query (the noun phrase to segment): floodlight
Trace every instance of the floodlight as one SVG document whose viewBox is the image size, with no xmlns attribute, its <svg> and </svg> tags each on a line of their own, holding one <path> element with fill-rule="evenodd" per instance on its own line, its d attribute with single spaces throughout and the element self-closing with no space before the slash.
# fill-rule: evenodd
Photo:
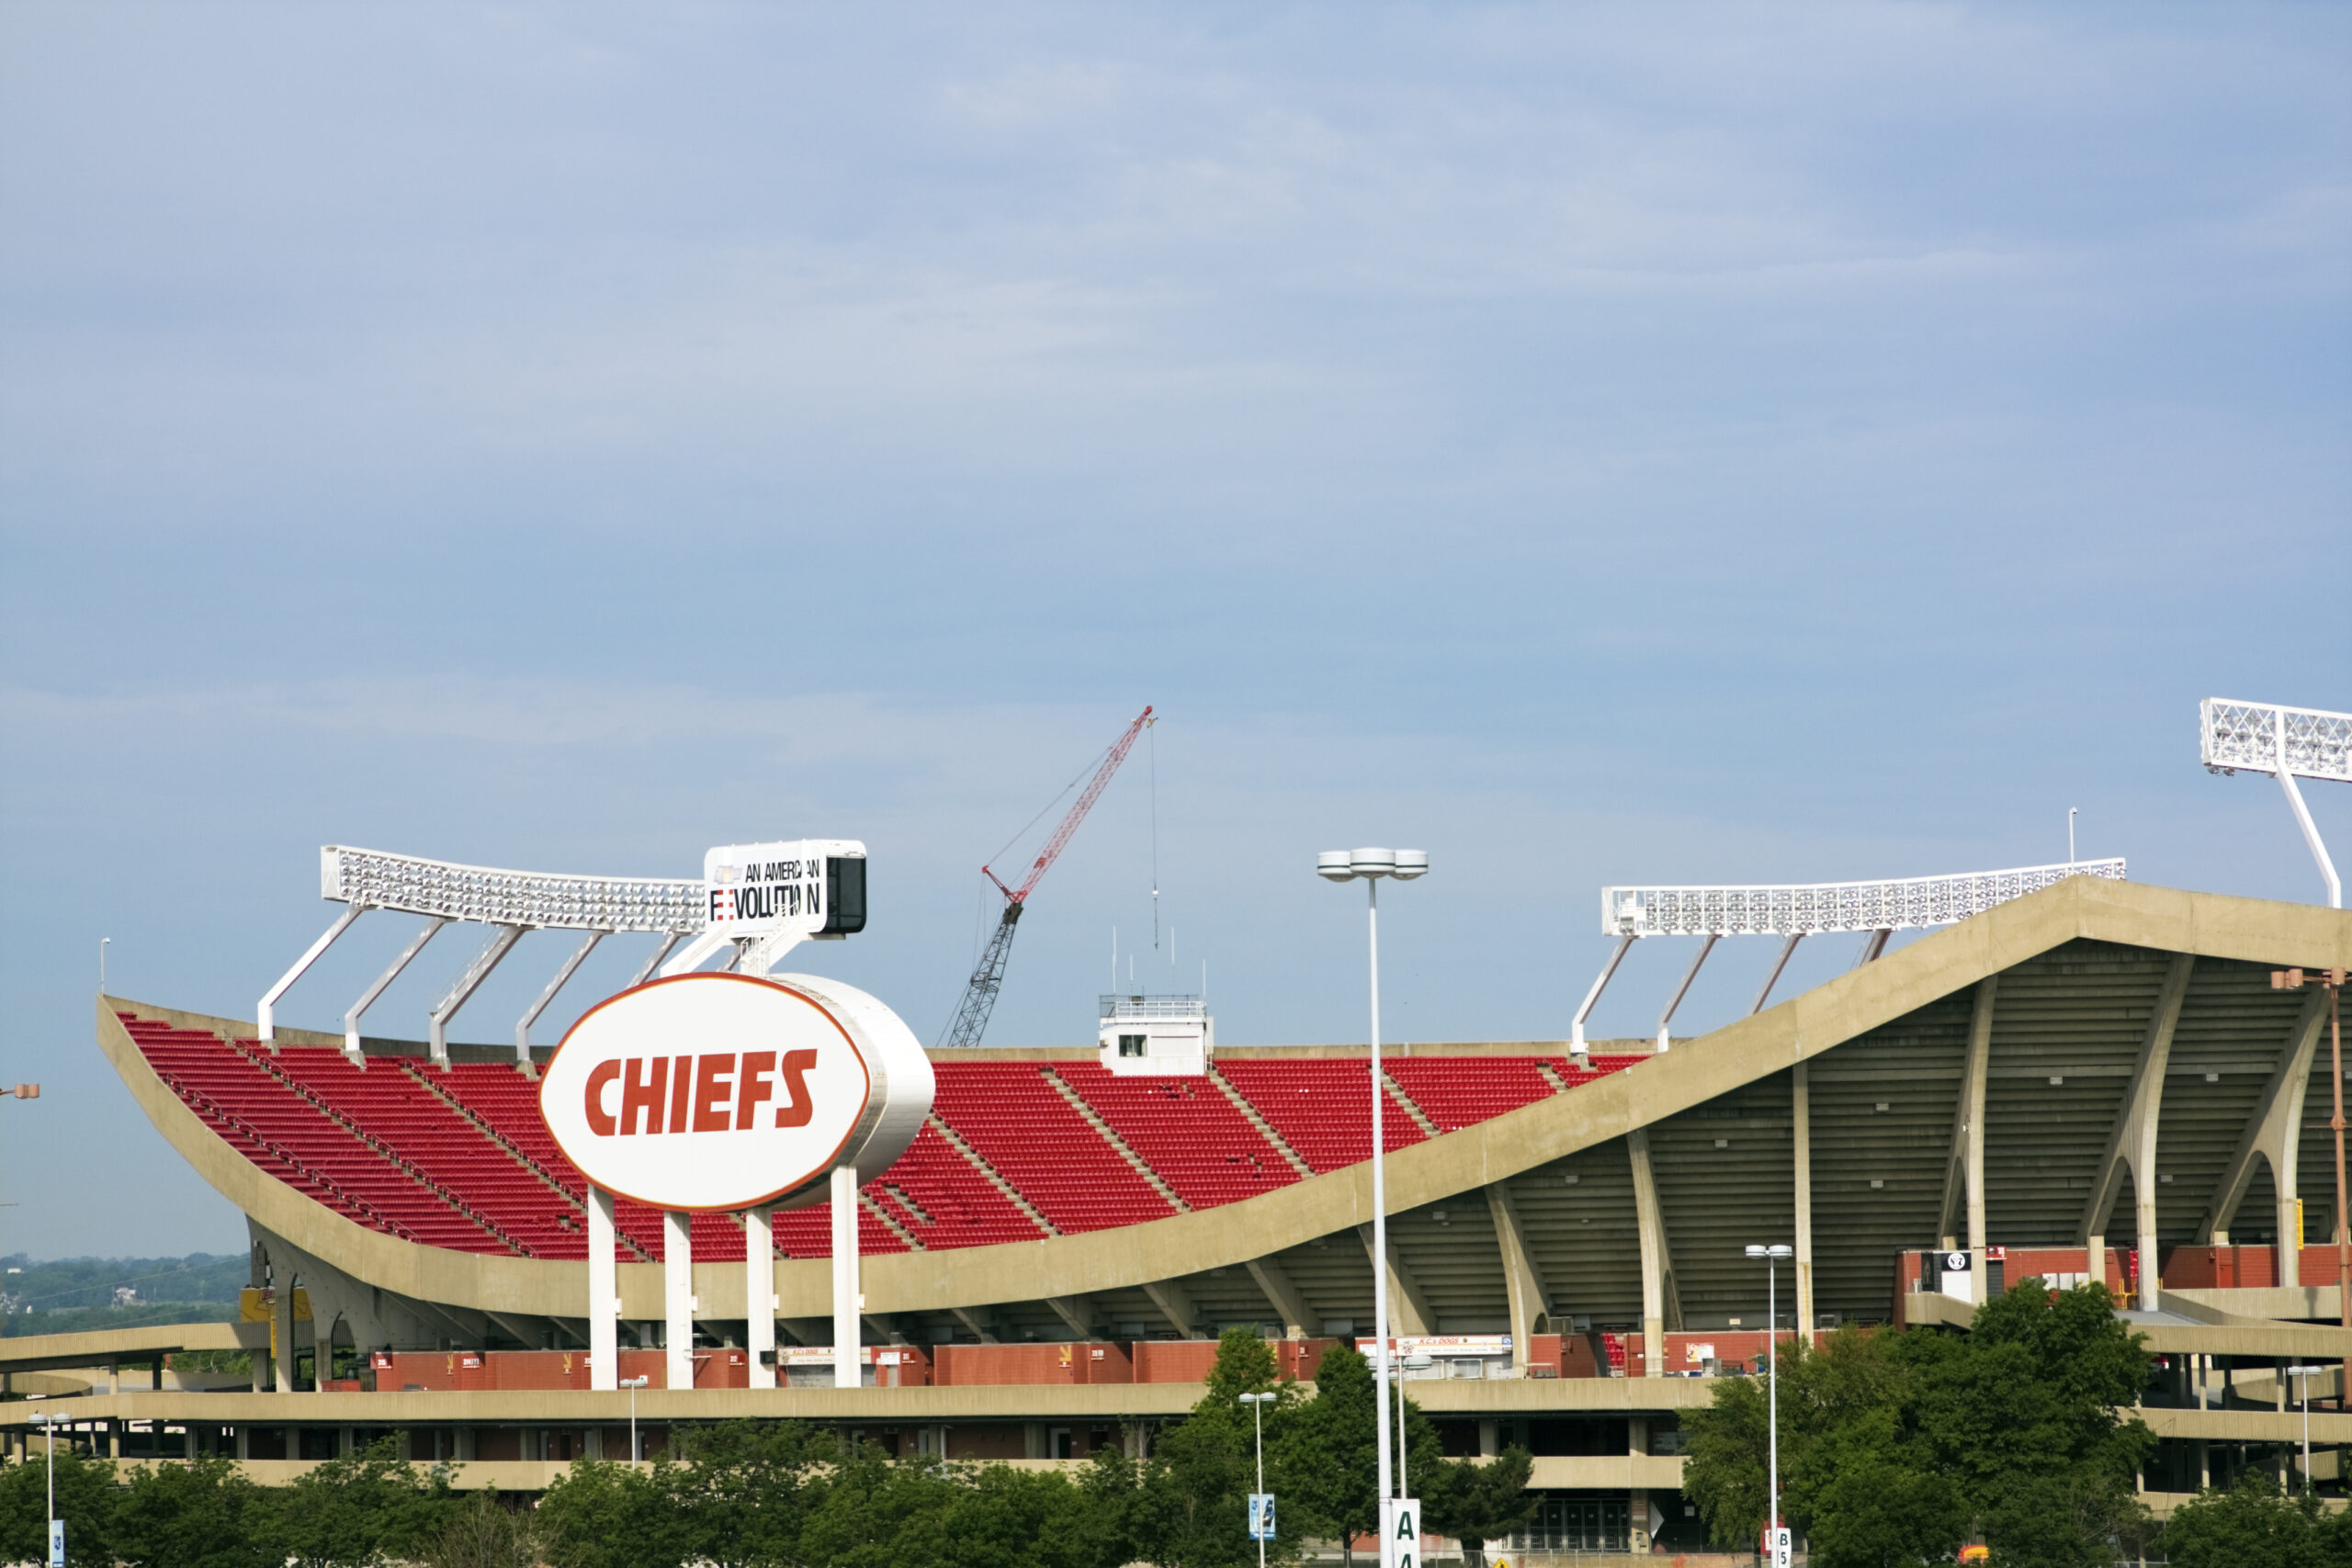
<svg viewBox="0 0 2352 1568">
<path fill-rule="evenodd" d="M 2125 879 L 2125 863 L 2120 857 L 2069 863 L 1903 879 L 1806 885 L 1611 886 L 1601 889 L 1601 928 L 1604 934 L 1622 936 L 1777 934 L 1784 936 L 1903 930 L 1952 923 L 2078 874 L 2110 880 Z"/>
<path fill-rule="evenodd" d="M 1344 851 L 1322 852 L 1317 855 L 1317 869 L 1318 874 L 1336 882 L 1343 882 L 1352 879 L 1354 874 L 1351 866 L 1349 852 Z"/>
<path fill-rule="evenodd" d="M 1395 852 L 1394 867 L 1390 874 L 1396 880 L 1412 880 L 1427 874 L 1429 864 L 1427 852 L 1412 850 L 1399 850 Z"/>
<path fill-rule="evenodd" d="M 1389 874 L 1396 868 L 1395 852 L 1385 848 L 1356 848 L 1350 852 L 1351 870 L 1359 877 L 1376 877 Z"/>
<path fill-rule="evenodd" d="M 1785 939 L 1780 956 L 1749 1011 L 1759 1012 L 1798 942 L 1810 935 L 1836 932 L 1872 932 L 1863 961 L 1877 958 L 1893 931 L 1951 924 L 2077 875 L 2123 881 L 2126 864 L 2120 857 L 1989 872 L 1888 880 L 1799 885 L 1604 886 L 1600 891 L 1601 931 L 1619 941 L 1572 1020 L 1570 1049 L 1577 1058 L 1588 1054 L 1584 1024 L 1634 941 L 1649 936 L 1697 936 L 1706 939 L 1657 1022 L 1658 1050 L 1668 1049 L 1668 1026 L 1717 938 L 1770 933 Z"/>
<path fill-rule="evenodd" d="M 2297 776 L 2333 782 L 2352 782 L 2352 714 L 2210 697 L 2200 704 L 2200 746 L 2202 764 L 2211 772 L 2226 774 L 2241 770 L 2271 773 L 2278 780 L 2327 886 L 2330 908 L 2342 908 L 2342 884 L 2295 782 Z"/>
</svg>

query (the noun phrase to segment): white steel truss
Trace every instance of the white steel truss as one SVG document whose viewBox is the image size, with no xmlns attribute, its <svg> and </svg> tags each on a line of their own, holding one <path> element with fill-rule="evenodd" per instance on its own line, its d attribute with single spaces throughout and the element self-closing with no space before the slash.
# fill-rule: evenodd
<svg viewBox="0 0 2352 1568">
<path fill-rule="evenodd" d="M 433 1057 L 445 1060 L 447 1022 L 526 931 L 554 929 L 588 933 L 517 1026 L 517 1055 L 528 1054 L 528 1029 L 602 937 L 622 931 L 648 932 L 662 939 L 639 980 L 682 939 L 701 931 L 707 923 L 705 884 L 701 879 L 621 878 L 534 873 L 462 864 L 331 844 L 321 849 L 321 896 L 347 906 L 339 918 L 263 997 L 256 1010 L 260 1039 L 274 1041 L 274 1009 L 285 993 L 366 910 L 377 909 L 419 914 L 427 918 L 424 931 L 345 1015 L 346 1052 L 358 1055 L 360 1018 L 437 930 L 457 920 L 497 927 L 487 946 L 433 1011 L 428 1027 Z"/>
<path fill-rule="evenodd" d="M 693 933 L 705 926 L 704 883 L 697 879 L 619 878 L 534 873 L 467 865 L 340 846 L 322 848 L 322 897 L 364 908 L 399 910 L 458 920 L 536 929 Z"/>
<path fill-rule="evenodd" d="M 2199 704 L 2202 761 L 2208 770 L 2227 774 L 2240 769 L 2275 774 L 2282 769 L 2303 777 L 2352 783 L 2352 714 L 2209 697 Z"/>
<path fill-rule="evenodd" d="M 2242 770 L 2269 773 L 2277 779 L 2327 886 L 2330 908 L 2342 908 L 2342 883 L 2295 782 L 2297 776 L 2335 782 L 2352 782 L 2352 714 L 2208 697 L 2200 705 L 2200 750 L 2206 769 L 2225 775 Z"/>
<path fill-rule="evenodd" d="M 1572 1021 L 1570 1048 L 1578 1056 L 1588 1052 L 1585 1023 L 1633 942 L 1646 936 L 1697 936 L 1705 940 L 1657 1022 L 1657 1050 L 1668 1050 L 1670 1021 L 1717 940 L 1733 935 L 1775 935 L 1785 939 L 1778 960 L 1750 1011 L 1758 1011 L 1803 936 L 1838 932 L 1871 932 L 1861 963 L 1877 958 L 1893 931 L 1953 923 L 2078 874 L 2122 881 L 2126 863 L 2120 857 L 1999 871 L 1883 881 L 1781 886 L 1611 886 L 1601 888 L 1602 931 L 1619 939 Z"/>
<path fill-rule="evenodd" d="M 2126 863 L 2118 858 L 2007 870 L 1906 879 L 1788 886 L 1626 886 L 1601 889 L 1602 931 L 1612 936 L 1809 935 L 1846 931 L 1894 931 L 1952 923 L 2078 874 L 2122 881 Z"/>
</svg>

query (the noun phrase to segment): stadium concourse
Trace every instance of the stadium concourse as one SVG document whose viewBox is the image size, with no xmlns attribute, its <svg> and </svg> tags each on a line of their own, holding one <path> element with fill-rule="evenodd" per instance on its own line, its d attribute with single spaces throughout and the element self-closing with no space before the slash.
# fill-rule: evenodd
<svg viewBox="0 0 2352 1568">
<path fill-rule="evenodd" d="M 2078 876 L 1951 925 L 1726 1028 L 1669 1043 L 1401 1045 L 1385 1059 L 1391 1292 L 1418 1400 L 1458 1454 L 1527 1444 L 1544 1502 L 1521 1552 L 1702 1543 L 1679 1495 L 1679 1418 L 1762 1350 L 1766 1281 L 1747 1244 L 1793 1243 L 1781 1327 L 1933 1323 L 1964 1328 L 1975 1303 L 2025 1277 L 2106 1279 L 2160 1359 L 2141 1412 L 2164 1440 L 2143 1480 L 2154 1506 L 2244 1467 L 2299 1464 L 2303 1427 L 2281 1369 L 2345 1358 L 2331 1246 L 2335 1190 L 2324 992 L 2274 988 L 2271 970 L 2352 965 L 2352 915 Z M 1328 1343 L 1371 1332 L 1368 1070 L 1362 1047 L 1220 1047 L 1199 1076 L 1116 1077 L 1080 1047 L 936 1051 L 934 1109 L 903 1157 L 858 1192 L 868 1387 L 832 1388 L 827 1211 L 776 1213 L 772 1258 L 782 1387 L 748 1387 L 744 1225 L 724 1213 L 694 1219 L 695 1387 L 663 1388 L 662 1215 L 623 1201 L 616 1211 L 623 1378 L 650 1377 L 634 1407 L 651 1443 L 673 1420 L 792 1415 L 859 1431 L 899 1451 L 1057 1464 L 1150 1432 L 1192 1405 L 1216 1333 L 1255 1325 L 1306 1377 Z M 134 1457 L 221 1451 L 274 1478 L 390 1429 L 420 1458 L 463 1458 L 469 1484 L 533 1489 L 577 1457 L 625 1452 L 633 1396 L 587 1387 L 584 1185 L 537 1117 L 534 1072 L 507 1051 L 370 1040 L 356 1063 L 338 1036 L 277 1031 L 102 996 L 96 1040 L 157 1130 L 249 1217 L 254 1270 L 245 1324 L 5 1340 L 0 1368 L 61 1393 L 0 1406 L 12 1456 L 23 1457 L 30 1410 L 51 1411 L 102 1451 Z M 2352 1428 L 2329 1375 L 2310 1379 L 2314 1477 L 2332 1492 Z M 177 1350 L 249 1348 L 252 1376 L 225 1390 L 163 1365 Z"/>
</svg>

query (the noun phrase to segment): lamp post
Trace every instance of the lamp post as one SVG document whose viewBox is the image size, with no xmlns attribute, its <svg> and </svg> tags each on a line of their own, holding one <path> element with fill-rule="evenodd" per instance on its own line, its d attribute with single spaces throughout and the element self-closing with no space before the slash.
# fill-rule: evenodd
<svg viewBox="0 0 2352 1568">
<path fill-rule="evenodd" d="M 64 1568 L 63 1529 L 56 1512 L 54 1498 L 54 1427 L 58 1418 L 53 1413 L 42 1412 L 30 1416 L 30 1422 L 45 1427 L 48 1472 L 47 1486 L 47 1515 L 50 1529 L 49 1562 L 51 1568 Z"/>
<path fill-rule="evenodd" d="M 1380 1045 L 1376 882 L 1385 875 L 1409 881 L 1427 874 L 1429 864 L 1426 852 L 1363 848 L 1318 853 L 1317 874 L 1336 883 L 1363 879 L 1367 885 L 1370 975 L 1370 1070 L 1375 1337 L 1376 1450 L 1379 1471 L 1378 1498 L 1404 1495 L 1401 1488 L 1390 1491 L 1390 1441 L 1387 1420 L 1389 1344 L 1382 1082 Z M 1383 1520 L 1381 1562 L 1392 1563 L 1394 1555 Z"/>
<path fill-rule="evenodd" d="M 1793 1257 L 1793 1248 L 1786 1244 L 1749 1245 L 1744 1250 L 1748 1258 L 1766 1261 L 1768 1268 L 1768 1527 L 1773 1560 L 1772 1568 L 1788 1568 L 1789 1551 L 1778 1506 L 1777 1429 L 1777 1263 Z"/>
<path fill-rule="evenodd" d="M 1408 1373 L 1426 1371 L 1433 1365 L 1433 1359 L 1426 1351 L 1418 1350 L 1401 1357 L 1396 1370 L 1396 1427 L 1397 1496 L 1408 1495 L 1408 1479 L 1407 1404 L 1403 1384 Z"/>
<path fill-rule="evenodd" d="M 650 1381 L 650 1375 L 641 1375 L 633 1379 L 619 1379 L 619 1386 L 627 1388 L 630 1394 L 630 1443 L 632 1469 L 638 1468 L 639 1461 L 637 1415 L 637 1391 L 646 1386 Z"/>
<path fill-rule="evenodd" d="M 1263 1392 L 1238 1395 L 1238 1402 L 1252 1408 L 1256 1440 L 1256 1492 L 1261 1497 L 1264 1494 L 1262 1443 L 1262 1410 L 1264 1405 L 1274 1401 L 1279 1396 L 1273 1392 Z M 1253 1506 L 1252 1534 L 1257 1536 L 1259 1562 L 1262 1568 L 1265 1561 L 1265 1537 L 1258 1532 L 1258 1524 Z"/>
<path fill-rule="evenodd" d="M 2303 1489 L 2308 1492 L 2312 1486 L 2309 1421 L 2309 1379 L 2328 1370 L 2318 1365 L 2297 1365 L 2285 1368 L 2286 1374 L 2299 1380 L 2302 1414 L 2302 1476 Z"/>
</svg>

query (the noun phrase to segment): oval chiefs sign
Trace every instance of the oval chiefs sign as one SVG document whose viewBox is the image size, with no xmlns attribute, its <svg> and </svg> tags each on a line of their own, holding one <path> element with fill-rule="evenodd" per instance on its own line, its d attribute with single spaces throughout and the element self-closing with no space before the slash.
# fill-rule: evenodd
<svg viewBox="0 0 2352 1568">
<path fill-rule="evenodd" d="M 669 1211 L 732 1211 L 770 1203 L 822 1201 L 832 1168 L 854 1164 L 863 1182 L 877 1176 L 908 1147 L 930 1110 L 933 1080 L 928 1058 L 903 1022 L 878 999 L 838 982 L 798 976 L 766 978 L 730 974 L 695 973 L 656 980 L 600 1002 L 571 1026 L 544 1071 L 538 1094 L 543 1119 L 560 1148 L 590 1181 L 610 1192 Z"/>
</svg>

